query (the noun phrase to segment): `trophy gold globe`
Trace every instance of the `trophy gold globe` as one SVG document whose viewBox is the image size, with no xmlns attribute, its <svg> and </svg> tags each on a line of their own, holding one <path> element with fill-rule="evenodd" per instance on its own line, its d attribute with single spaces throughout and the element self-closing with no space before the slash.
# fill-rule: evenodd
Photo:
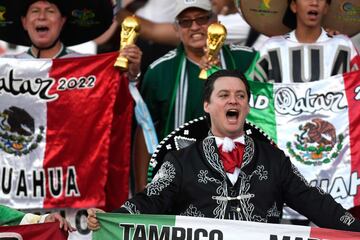
<svg viewBox="0 0 360 240">
<path fill-rule="evenodd" d="M 206 57 L 209 62 L 215 60 L 218 55 L 220 50 L 224 43 L 227 35 L 227 31 L 225 27 L 220 23 L 214 23 L 208 26 L 207 32 L 206 53 Z M 207 79 L 208 75 L 208 71 L 204 69 L 202 69 L 199 76 L 200 79 Z M 211 73 L 212 68 L 216 68 L 216 66 L 213 66 L 209 69 Z"/>
<path fill-rule="evenodd" d="M 120 50 L 121 50 L 126 46 L 135 43 L 136 39 L 137 38 L 139 34 L 140 26 L 139 22 L 136 18 L 135 16 L 127 16 L 123 21 L 121 27 L 120 46 Z M 116 60 L 114 66 L 126 71 L 128 68 L 128 59 L 122 56 L 119 56 Z"/>
</svg>

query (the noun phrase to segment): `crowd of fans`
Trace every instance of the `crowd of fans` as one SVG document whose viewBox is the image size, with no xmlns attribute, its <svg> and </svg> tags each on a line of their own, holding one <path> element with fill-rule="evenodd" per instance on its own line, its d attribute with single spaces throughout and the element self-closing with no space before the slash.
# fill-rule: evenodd
<svg viewBox="0 0 360 240">
<path fill-rule="evenodd" d="M 135 14 L 139 20 L 141 27 L 138 43 L 129 45 L 120 51 L 120 55 L 129 60 L 129 70 L 125 74 L 129 80 L 138 80 L 137 87 L 148 108 L 159 140 L 163 139 L 176 128 L 192 119 L 203 116 L 206 112 L 211 116 L 211 130 L 215 137 L 222 138 L 227 137 L 235 139 L 242 136 L 241 142 L 246 145 L 251 143 L 243 135 L 243 126 L 250 96 L 247 81 L 282 82 L 305 82 L 322 80 L 308 73 L 309 78 L 293 75 L 297 70 L 289 67 L 288 55 L 291 48 L 303 46 L 311 47 L 317 44 L 322 44 L 325 55 L 321 56 L 324 62 L 332 62 L 336 56 L 330 51 L 340 45 L 347 49 L 349 58 L 344 59 L 349 67 L 331 71 L 327 70 L 328 65 L 324 64 L 320 76 L 325 79 L 330 76 L 360 69 L 360 57 L 356 46 L 360 46 L 360 38 L 359 34 L 352 38 L 334 31 L 339 29 L 324 30 L 322 22 L 332 4 L 331 0 L 279 0 L 272 3 L 286 5 L 283 22 L 277 24 L 284 25 L 290 31 L 278 36 L 268 37 L 258 32 L 247 23 L 234 0 L 196 0 L 192 1 L 180 0 L 135 0 L 127 2 L 117 8 L 113 23 L 107 19 L 102 28 L 95 34 L 74 42 L 67 42 L 64 37 L 66 25 L 69 21 L 65 5 L 55 0 L 28 0 L 17 17 L 29 37 L 17 42 L 27 46 L 22 52 L 17 52 L 21 47 L 1 41 L 0 50 L 6 57 L 27 58 L 57 58 L 92 54 L 119 50 L 120 23 L 128 16 Z M 149 196 L 146 191 L 154 186 L 147 183 L 147 172 L 150 158 L 144 138 L 147 132 L 135 123 L 133 145 L 133 193 L 135 197 L 116 211 L 133 213 L 133 206 L 145 213 L 163 213 L 180 214 L 186 211 L 188 204 L 200 205 L 198 211 L 204 211 L 208 217 L 214 217 L 209 209 L 201 208 L 208 199 L 196 200 L 196 190 L 179 189 L 182 181 L 177 175 L 175 184 L 161 192 L 155 197 Z M 353 219 L 354 224 L 347 225 L 331 218 L 339 219 L 342 215 L 350 214 L 329 197 L 304 184 L 297 173 L 291 173 L 294 182 L 285 185 L 295 190 L 284 193 L 287 204 L 298 209 L 321 226 L 347 230 L 360 231 L 358 220 Z M 225 96 L 233 95 L 241 100 L 233 100 L 230 116 L 236 116 L 235 121 L 239 129 L 229 130 L 224 122 L 228 115 L 223 118 L 218 116 L 217 97 L 212 95 L 221 87 L 228 88 L 224 78 L 231 78 L 228 84 L 238 91 L 227 90 Z M 210 62 L 206 54 L 207 30 L 208 26 L 219 21 L 227 28 L 227 39 L 215 59 Z M 296 188 L 308 193 L 304 199 L 321 199 L 331 211 L 324 210 L 319 216 L 314 216 L 311 209 L 301 207 L 296 199 Z M 1 206 L 0 223 L 5 224 L 27 223 L 29 215 Z M 211 85 L 198 77 L 201 69 L 206 69 L 215 64 L 223 69 L 240 71 L 226 71 L 212 79 Z M 183 166 L 176 159 L 190 157 L 198 160 L 200 155 L 193 150 L 169 157 L 166 162 L 175 165 L 176 171 L 184 167 L 191 172 L 192 166 Z M 35 222 L 59 221 L 63 229 L 73 231 L 72 227 L 58 214 L 40 216 L 31 215 Z M 96 219 L 96 213 L 100 209 L 89 209 L 88 224 L 93 231 L 100 227 Z M 278 70 L 271 63 L 269 53 L 274 49 L 282 49 Z M 233 172 L 224 174 L 230 178 L 239 178 L 241 165 Z M 292 172 L 291 166 L 286 157 L 279 152 L 279 156 L 286 162 L 285 173 Z M 229 210 L 222 218 L 233 218 L 237 206 Z M 90 44 L 85 47 L 72 50 L 70 46 L 86 42 Z M 311 69 L 312 62 L 302 58 L 305 69 Z M 236 182 L 226 182 L 230 188 L 237 188 Z M 179 174 L 184 178 L 191 179 L 189 172 Z M 261 151 L 271 152 L 268 147 L 260 145 Z M 188 193 L 193 201 L 181 199 Z M 207 86 L 208 96 L 204 99 L 202 95 Z M 6 216 L 13 221 L 1 220 Z M 180 195 L 171 195 L 178 190 Z M 273 168 L 281 167 L 280 163 Z M 284 182 L 292 181 L 284 178 Z M 260 208 L 265 206 L 255 205 Z"/>
</svg>

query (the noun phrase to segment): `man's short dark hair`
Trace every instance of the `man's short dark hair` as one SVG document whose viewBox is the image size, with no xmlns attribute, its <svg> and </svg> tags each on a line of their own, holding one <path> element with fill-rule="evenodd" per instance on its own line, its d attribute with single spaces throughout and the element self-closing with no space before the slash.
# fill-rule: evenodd
<svg viewBox="0 0 360 240">
<path fill-rule="evenodd" d="M 233 77 L 238 78 L 244 83 L 248 97 L 248 102 L 250 99 L 250 89 L 248 81 L 243 73 L 237 70 L 219 70 L 208 77 L 204 85 L 203 102 L 210 102 L 210 97 L 214 89 L 214 84 L 217 79 L 221 77 Z"/>
<path fill-rule="evenodd" d="M 296 18 L 296 14 L 291 11 L 290 6 L 291 2 L 296 1 L 302 1 L 300 0 L 288 0 L 288 5 L 284 15 L 283 18 L 282 22 L 283 24 L 291 29 L 295 29 L 297 25 Z M 328 5 L 330 5 L 331 4 L 331 0 L 326 0 Z"/>
</svg>

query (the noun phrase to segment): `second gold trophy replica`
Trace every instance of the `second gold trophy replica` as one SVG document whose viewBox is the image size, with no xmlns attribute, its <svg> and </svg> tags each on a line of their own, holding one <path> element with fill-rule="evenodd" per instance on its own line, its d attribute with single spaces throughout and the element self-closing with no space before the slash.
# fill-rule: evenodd
<svg viewBox="0 0 360 240">
<path fill-rule="evenodd" d="M 124 48 L 126 46 L 135 43 L 136 39 L 139 35 L 140 25 L 138 21 L 135 16 L 127 16 L 123 21 L 121 27 L 121 29 L 120 50 Z M 116 61 L 114 65 L 115 67 L 119 67 L 121 70 L 126 71 L 128 68 L 128 61 L 125 57 L 119 56 Z"/>
<path fill-rule="evenodd" d="M 206 53 L 207 60 L 210 62 L 216 59 L 226 39 L 227 33 L 226 28 L 220 23 L 214 23 L 208 26 L 207 32 Z M 220 68 L 216 66 L 212 66 L 209 70 L 202 69 L 199 75 L 200 80 L 201 79 L 207 79 L 208 75 Z"/>
</svg>

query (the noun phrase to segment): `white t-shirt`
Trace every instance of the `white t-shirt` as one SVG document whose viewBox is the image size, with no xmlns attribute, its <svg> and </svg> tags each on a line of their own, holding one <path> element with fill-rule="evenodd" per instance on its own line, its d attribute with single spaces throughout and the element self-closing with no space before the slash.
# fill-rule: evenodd
<svg viewBox="0 0 360 240">
<path fill-rule="evenodd" d="M 289 83 L 294 82 L 304 82 L 320 80 L 334 75 L 359 69 L 360 63 L 360 58 L 357 51 L 350 38 L 344 35 L 337 35 L 333 37 L 327 35 L 326 31 L 323 28 L 321 34 L 315 43 L 308 44 L 306 43 L 299 43 L 295 35 L 295 31 L 279 36 L 272 37 L 264 43 L 260 50 L 260 58 L 257 64 L 257 68 L 259 71 L 255 73 L 255 80 Z"/>
<path fill-rule="evenodd" d="M 96 43 L 93 41 L 88 41 L 88 42 L 73 46 L 65 48 L 66 54 L 66 55 L 62 57 L 74 57 L 97 54 L 96 53 Z M 0 47 L 4 49 L 3 55 L 0 54 L 0 57 L 16 58 L 23 59 L 33 58 L 34 57 L 27 52 L 29 48 L 28 46 L 21 46 L 19 45 L 14 49 L 9 48 L 9 44 L 7 43 L 8 42 L 0 41 Z M 62 49 L 61 48 L 60 52 L 64 50 Z"/>
<path fill-rule="evenodd" d="M 83 54 L 75 51 L 71 49 L 67 48 L 62 45 L 62 46 L 59 52 L 52 58 L 66 58 L 75 57 L 86 56 L 90 54 Z M 11 54 L 6 53 L 0 57 L 7 58 L 26 59 L 33 59 L 34 57 L 33 55 L 29 53 L 29 47 L 28 50 L 19 53 Z"/>
<path fill-rule="evenodd" d="M 359 53 L 360 49 L 360 33 L 359 33 L 357 34 L 350 39 L 353 41 L 353 42 Z"/>
<path fill-rule="evenodd" d="M 233 13 L 235 14 L 222 15 L 218 15 L 218 21 L 222 24 L 224 25 L 227 30 L 227 34 L 226 43 L 229 44 L 233 43 L 243 45 L 245 45 L 247 40 L 250 29 L 249 25 L 244 19 L 241 15 L 240 13 Z M 252 48 L 253 46 L 256 50 L 260 46 L 269 38 L 262 34 L 260 34 L 260 35 L 253 45 Z"/>
<path fill-rule="evenodd" d="M 136 15 L 151 21 L 159 23 L 174 22 L 175 10 L 176 1 L 172 0 L 148 0 L 148 2 L 141 8 L 137 11 L 136 10 Z"/>
</svg>

